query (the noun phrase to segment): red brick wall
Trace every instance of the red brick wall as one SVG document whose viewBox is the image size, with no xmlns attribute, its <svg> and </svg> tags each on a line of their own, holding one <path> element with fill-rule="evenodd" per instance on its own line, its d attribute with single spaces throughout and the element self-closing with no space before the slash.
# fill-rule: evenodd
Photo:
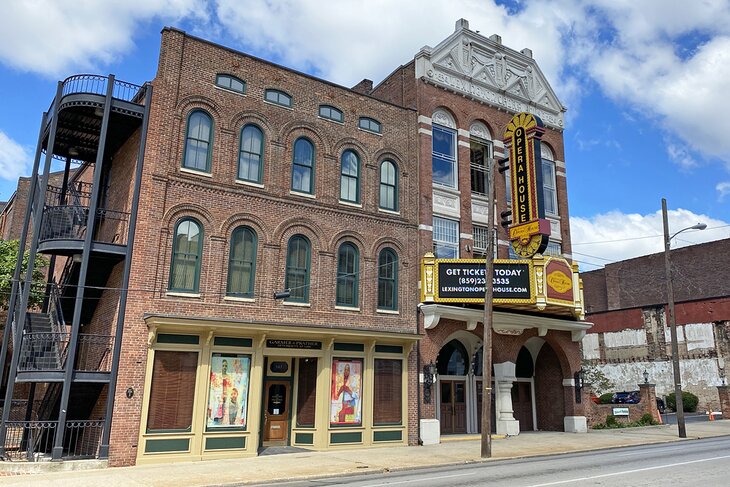
<svg viewBox="0 0 730 487">
<path fill-rule="evenodd" d="M 154 87 L 135 242 L 111 441 L 110 464 L 131 465 L 136 457 L 147 348 L 147 329 L 142 317 L 147 313 L 253 320 L 274 323 L 356 328 L 416 333 L 415 310 L 419 262 L 416 241 L 418 172 L 413 152 L 415 145 L 416 113 L 188 36 L 176 30 L 164 30 L 160 61 Z M 175 222 L 186 216 L 195 217 L 205 228 L 198 297 L 166 297 Z M 230 232 L 242 223 L 253 227 L 258 235 L 255 304 L 225 301 Z M 312 243 L 310 309 L 287 306 L 270 298 L 274 290 L 283 290 L 287 240 L 297 232 L 306 235 Z M 180 171 L 187 115 L 195 108 L 204 108 L 214 119 L 214 136 L 211 178 Z M 343 241 L 352 241 L 360 250 L 359 311 L 342 311 L 333 309 L 337 249 Z M 247 123 L 256 123 L 264 132 L 263 188 L 235 183 L 240 129 Z M 400 315 L 376 313 L 377 255 L 385 246 L 394 248 L 400 258 L 398 299 Z M 292 146 L 298 136 L 308 136 L 316 146 L 315 199 L 290 194 Z M 339 157 L 347 148 L 356 150 L 361 158 L 361 208 L 339 204 Z M 385 157 L 395 161 L 399 170 L 399 215 L 378 211 L 379 164 Z M 232 74 L 246 81 L 246 96 L 214 87 L 216 73 Z M 292 110 L 262 102 L 266 88 L 281 89 L 294 97 Z M 345 113 L 344 125 L 318 118 L 318 104 L 333 104 Z M 373 135 L 356 128 L 359 116 L 373 117 L 382 123 L 383 135 Z M 410 442 L 416 441 L 415 390 L 411 390 L 409 408 Z M 411 381 L 415 380 L 415 352 L 409 359 Z M 137 391 L 131 400 L 123 392 L 130 386 Z"/>
</svg>

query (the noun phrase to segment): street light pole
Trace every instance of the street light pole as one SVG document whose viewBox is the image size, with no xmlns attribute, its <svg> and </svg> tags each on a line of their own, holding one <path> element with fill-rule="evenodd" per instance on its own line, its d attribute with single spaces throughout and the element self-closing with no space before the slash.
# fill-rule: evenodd
<svg viewBox="0 0 730 487">
<path fill-rule="evenodd" d="M 683 407 L 678 343 L 676 327 L 673 288 L 671 274 L 671 268 L 670 247 L 671 239 L 683 231 L 692 229 L 703 230 L 708 226 L 704 223 L 700 223 L 683 229 L 670 236 L 669 230 L 666 199 L 662 198 L 662 207 L 664 242 L 665 268 L 665 274 L 667 286 L 667 294 L 672 355 L 672 361 L 675 392 L 676 415 L 678 428 L 678 436 L 681 438 L 686 438 L 686 428 Z"/>
</svg>

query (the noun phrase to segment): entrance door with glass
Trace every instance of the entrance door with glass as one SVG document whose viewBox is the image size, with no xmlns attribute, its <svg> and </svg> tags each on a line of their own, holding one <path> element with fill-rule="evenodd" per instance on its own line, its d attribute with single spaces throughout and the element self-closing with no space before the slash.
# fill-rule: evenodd
<svg viewBox="0 0 730 487">
<path fill-rule="evenodd" d="M 263 446 L 287 445 L 289 440 L 290 420 L 290 406 L 291 402 L 290 393 L 290 382 L 279 380 L 266 380 L 264 390 L 264 417 Z"/>
</svg>

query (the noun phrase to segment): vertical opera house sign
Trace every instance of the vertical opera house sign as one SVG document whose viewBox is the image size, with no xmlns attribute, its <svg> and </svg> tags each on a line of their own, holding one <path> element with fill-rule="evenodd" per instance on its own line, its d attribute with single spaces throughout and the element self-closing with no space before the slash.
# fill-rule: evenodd
<svg viewBox="0 0 730 487">
<path fill-rule="evenodd" d="M 504 143 L 509 152 L 512 204 L 512 224 L 508 229 L 511 245 L 515 253 L 522 258 L 530 258 L 537 253 L 542 253 L 547 247 L 550 234 L 550 222 L 544 218 L 544 214 L 540 141 L 545 130 L 542 121 L 535 115 L 523 112 L 515 115 L 507 126 L 504 136 Z"/>
</svg>

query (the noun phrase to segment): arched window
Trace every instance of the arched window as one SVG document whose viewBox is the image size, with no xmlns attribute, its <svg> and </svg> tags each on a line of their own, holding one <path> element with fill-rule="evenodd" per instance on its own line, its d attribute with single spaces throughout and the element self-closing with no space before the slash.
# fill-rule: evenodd
<svg viewBox="0 0 730 487">
<path fill-rule="evenodd" d="M 301 302 L 309 302 L 310 254 L 310 243 L 308 239 L 301 235 L 296 235 L 291 237 L 288 244 L 286 269 L 285 288 L 290 290 L 290 296 L 286 301 Z"/>
<path fill-rule="evenodd" d="M 542 173 L 543 193 L 544 209 L 546 214 L 557 216 L 558 214 L 556 180 L 556 173 L 554 157 L 552 150 L 545 143 L 541 143 Z"/>
<path fill-rule="evenodd" d="M 341 159 L 341 189 L 340 200 L 356 203 L 360 202 L 360 181 L 359 176 L 360 164 L 360 160 L 357 154 L 351 150 L 347 150 L 343 152 Z"/>
<path fill-rule="evenodd" d="M 469 369 L 469 358 L 465 347 L 459 340 L 452 340 L 443 347 L 439 353 L 437 360 L 437 368 L 439 375 L 451 375 L 462 376 L 467 374 Z"/>
<path fill-rule="evenodd" d="M 470 128 L 470 164 L 471 186 L 472 194 L 486 196 L 489 184 L 489 160 L 492 156 L 492 149 L 491 136 L 486 126 L 480 122 L 473 122 Z"/>
<path fill-rule="evenodd" d="M 381 163 L 380 170 L 380 183 L 379 204 L 380 208 L 387 210 L 394 211 L 398 211 L 398 185 L 397 168 L 393 162 L 389 160 L 386 160 Z"/>
<path fill-rule="evenodd" d="M 293 152 L 292 183 L 291 189 L 294 191 L 312 194 L 314 190 L 315 151 L 312 143 L 307 138 L 300 138 L 295 141 Z"/>
<path fill-rule="evenodd" d="M 212 129 L 213 125 L 212 119 L 209 114 L 202 110 L 195 110 L 189 114 L 187 122 L 183 167 L 186 168 L 206 172 L 211 172 L 212 145 L 213 133 Z"/>
<path fill-rule="evenodd" d="M 198 292 L 200 269 L 200 263 L 202 255 L 203 235 L 202 226 L 196 221 L 188 217 L 179 221 L 175 227 L 173 244 L 169 285 L 169 291 L 192 292 Z"/>
<path fill-rule="evenodd" d="M 377 309 L 394 311 L 398 309 L 398 305 L 397 298 L 398 294 L 397 290 L 398 286 L 398 260 L 397 255 L 391 248 L 386 248 L 380 251 L 378 262 L 378 296 Z"/>
<path fill-rule="evenodd" d="M 336 291 L 336 306 L 354 307 L 358 306 L 359 257 L 358 248 L 351 243 L 343 243 L 340 247 L 338 253 L 338 261 Z"/>
<path fill-rule="evenodd" d="M 263 149 L 263 133 L 259 128 L 253 125 L 247 125 L 242 129 L 240 139 L 240 146 L 238 168 L 238 179 L 251 182 L 261 183 L 262 179 Z"/>
<path fill-rule="evenodd" d="M 234 76 L 226 74 L 218 74 L 216 77 L 216 85 L 222 88 L 243 94 L 245 94 L 246 82 Z"/>
<path fill-rule="evenodd" d="M 255 278 L 255 268 L 257 248 L 257 237 L 255 231 L 249 227 L 241 226 L 234 230 L 231 237 L 229 259 L 227 291 L 227 296 L 240 297 L 253 297 L 253 293 Z"/>
</svg>

